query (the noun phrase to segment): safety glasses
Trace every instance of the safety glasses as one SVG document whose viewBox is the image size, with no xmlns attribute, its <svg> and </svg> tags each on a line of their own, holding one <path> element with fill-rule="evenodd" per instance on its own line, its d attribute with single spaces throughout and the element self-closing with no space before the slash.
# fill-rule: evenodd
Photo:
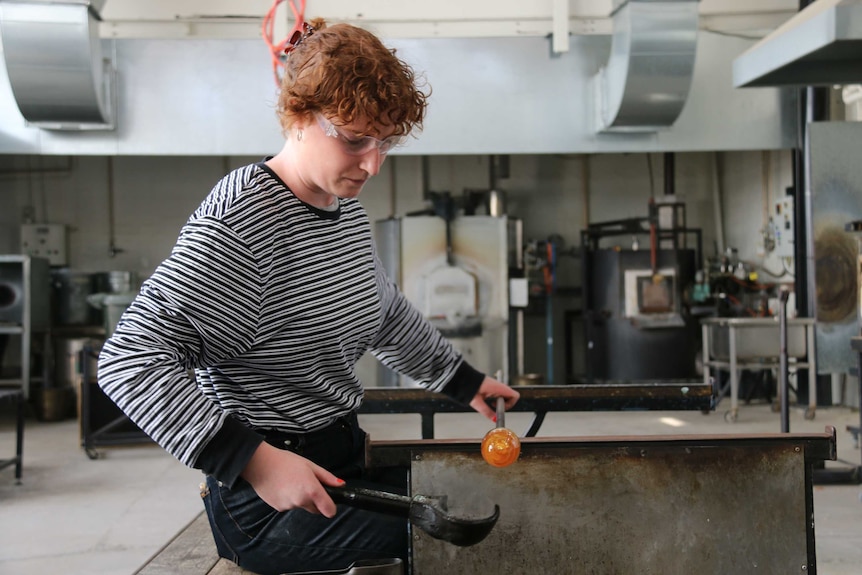
<svg viewBox="0 0 862 575">
<path fill-rule="evenodd" d="M 362 155 L 376 148 L 381 155 L 386 155 L 393 149 L 403 143 L 403 137 L 399 136 L 391 136 L 383 140 L 378 139 L 371 136 L 358 136 L 350 134 L 342 128 L 334 124 L 320 113 L 316 113 L 315 116 L 318 124 L 326 136 L 337 139 L 346 153 L 353 155 Z"/>
</svg>

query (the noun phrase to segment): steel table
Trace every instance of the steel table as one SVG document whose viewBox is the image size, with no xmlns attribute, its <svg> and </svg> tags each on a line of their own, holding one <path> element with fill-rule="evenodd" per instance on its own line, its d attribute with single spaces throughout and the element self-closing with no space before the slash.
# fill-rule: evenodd
<svg viewBox="0 0 862 575">
<path fill-rule="evenodd" d="M 725 415 L 726 421 L 735 422 L 738 416 L 739 375 L 742 369 L 759 370 L 777 368 L 780 354 L 779 317 L 755 318 L 736 318 L 710 317 L 701 320 L 702 332 L 704 382 L 709 383 L 712 369 L 729 371 L 731 408 Z M 806 419 L 814 419 L 816 411 L 816 391 L 815 318 L 787 318 L 787 326 L 790 336 L 788 346 L 788 357 L 801 358 L 807 356 L 807 361 L 795 361 L 787 367 L 796 370 L 808 367 L 809 404 L 805 413 Z"/>
</svg>

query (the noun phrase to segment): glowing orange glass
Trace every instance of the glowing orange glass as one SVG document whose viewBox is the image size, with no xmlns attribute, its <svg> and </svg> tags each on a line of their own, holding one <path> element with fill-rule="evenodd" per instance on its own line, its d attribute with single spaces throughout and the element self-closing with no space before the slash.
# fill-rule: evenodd
<svg viewBox="0 0 862 575">
<path fill-rule="evenodd" d="M 517 461 L 520 453 L 520 441 L 517 435 L 512 431 L 503 427 L 499 427 L 489 431 L 483 439 L 481 449 L 483 457 L 488 464 L 497 467 L 506 467 Z"/>
</svg>

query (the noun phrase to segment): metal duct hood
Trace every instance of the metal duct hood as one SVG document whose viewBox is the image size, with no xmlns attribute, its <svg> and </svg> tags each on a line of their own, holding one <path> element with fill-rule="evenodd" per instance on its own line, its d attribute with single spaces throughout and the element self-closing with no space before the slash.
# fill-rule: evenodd
<svg viewBox="0 0 862 575">
<path fill-rule="evenodd" d="M 850 84 L 862 82 L 862 0 L 818 0 L 811 4 L 736 59 L 733 66 L 734 87 L 795 86 Z"/>
<path fill-rule="evenodd" d="M 105 1 L 66 0 L 61 2 L 0 0 L 0 35 L 2 39 L 6 66 L 13 94 L 22 116 L 32 125 L 46 129 L 70 130 L 113 129 L 113 73 L 111 64 L 103 59 L 98 31 L 98 11 Z"/>
<path fill-rule="evenodd" d="M 595 77 L 597 126 L 599 131 L 614 132 L 650 132 L 668 128 L 676 121 L 686 101 L 692 80 L 698 33 L 698 0 L 629 0 L 619 4 L 613 15 L 613 33 L 611 53 L 607 66 L 603 67 Z"/>
</svg>

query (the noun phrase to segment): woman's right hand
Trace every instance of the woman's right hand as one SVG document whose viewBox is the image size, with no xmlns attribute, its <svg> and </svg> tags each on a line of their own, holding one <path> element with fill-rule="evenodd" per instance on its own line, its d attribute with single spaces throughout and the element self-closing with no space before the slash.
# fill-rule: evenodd
<svg viewBox="0 0 862 575">
<path fill-rule="evenodd" d="M 262 500 L 278 511 L 300 508 L 312 513 L 318 513 L 330 518 L 336 514 L 336 505 L 325 491 L 322 484 L 337 487 L 343 485 L 344 481 L 307 459 L 295 453 L 277 448 L 263 441 L 257 449 L 243 471 L 242 476 L 251 485 Z"/>
</svg>

